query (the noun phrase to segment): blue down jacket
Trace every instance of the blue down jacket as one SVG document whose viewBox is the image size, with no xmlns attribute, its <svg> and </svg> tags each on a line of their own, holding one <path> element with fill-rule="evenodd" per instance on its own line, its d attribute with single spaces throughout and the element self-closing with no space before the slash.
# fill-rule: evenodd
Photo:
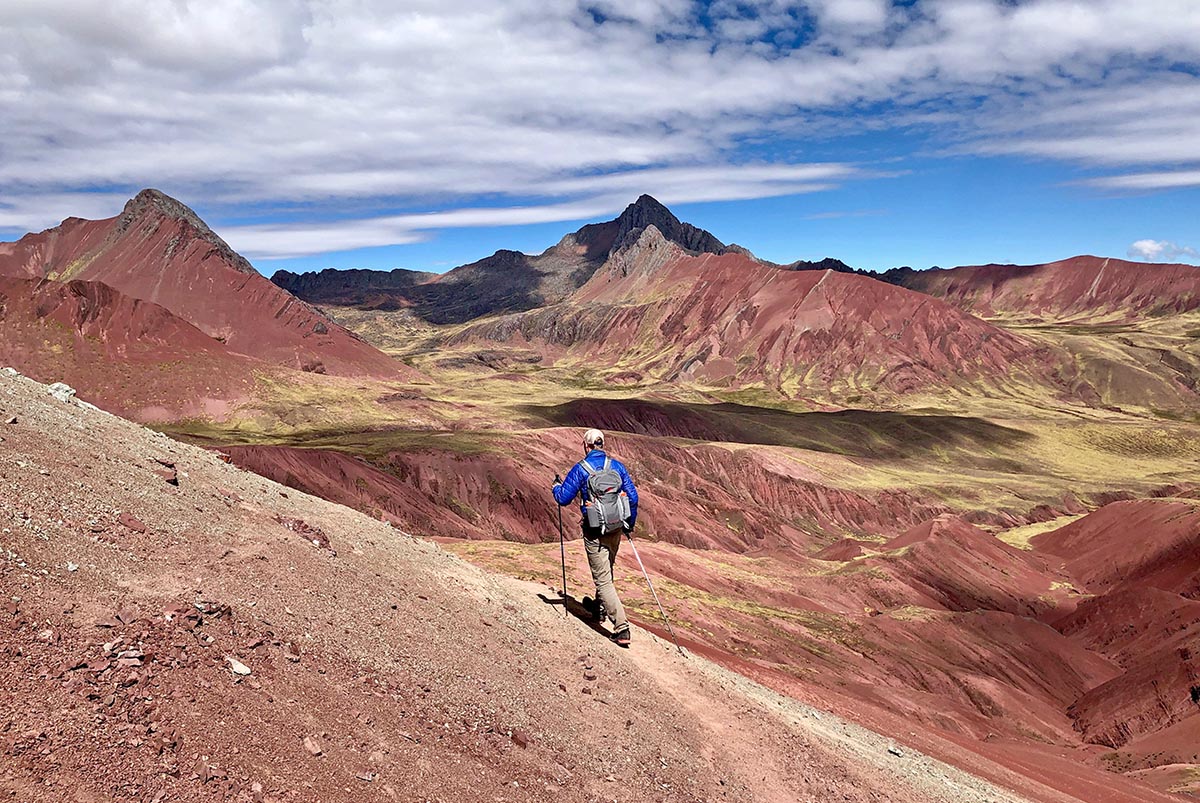
<svg viewBox="0 0 1200 803">
<path fill-rule="evenodd" d="M 561 506 L 569 505 L 578 495 L 580 498 L 581 519 L 584 515 L 583 505 L 587 491 L 586 482 L 587 474 L 580 465 L 575 464 L 560 485 L 554 485 L 553 492 L 556 502 Z M 622 477 L 622 489 L 629 499 L 631 513 L 629 523 L 631 530 L 637 519 L 638 497 L 635 485 L 625 466 L 614 457 L 611 461 L 611 467 Z M 606 458 L 606 453 L 598 448 L 589 452 L 584 459 L 593 467 L 597 469 L 602 468 Z"/>
</svg>

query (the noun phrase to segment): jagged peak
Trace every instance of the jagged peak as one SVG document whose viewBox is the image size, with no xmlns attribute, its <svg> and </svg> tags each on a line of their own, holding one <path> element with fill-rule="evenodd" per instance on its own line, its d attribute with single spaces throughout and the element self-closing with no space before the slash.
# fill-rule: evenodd
<svg viewBox="0 0 1200 803">
<path fill-rule="evenodd" d="M 726 246 L 712 234 L 691 224 L 682 222 L 664 205 L 650 195 L 643 194 L 623 211 L 616 221 L 618 228 L 614 241 L 614 250 L 619 249 L 630 239 L 636 239 L 641 229 L 653 226 L 667 239 L 692 252 L 722 253 Z"/>
<path fill-rule="evenodd" d="M 149 216 L 163 217 L 182 222 L 194 230 L 196 237 L 210 243 L 233 268 L 245 273 L 257 273 L 249 261 L 236 252 L 218 235 L 187 205 L 157 189 L 149 188 L 142 190 L 126 204 L 118 220 L 118 229 L 125 232 L 134 222 Z"/>
</svg>

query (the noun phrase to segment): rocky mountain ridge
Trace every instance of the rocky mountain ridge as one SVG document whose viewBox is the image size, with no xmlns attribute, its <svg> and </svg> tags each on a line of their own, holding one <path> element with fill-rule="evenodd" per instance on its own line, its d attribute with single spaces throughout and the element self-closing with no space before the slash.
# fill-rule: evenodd
<svg viewBox="0 0 1200 803">
<path fill-rule="evenodd" d="M 585 282 L 616 252 L 634 242 L 647 227 L 653 227 L 682 248 L 697 253 L 745 252 L 737 246 L 727 246 L 708 232 L 679 220 L 671 211 L 649 195 L 642 195 L 613 220 L 584 226 L 540 254 L 534 255 L 503 249 L 484 259 L 438 274 L 398 269 L 383 271 L 327 269 L 307 275 L 278 270 L 270 281 L 307 301 L 324 306 L 346 306 L 388 311 L 405 309 L 431 324 L 455 324 L 494 314 L 523 311 L 561 302 Z"/>
</svg>

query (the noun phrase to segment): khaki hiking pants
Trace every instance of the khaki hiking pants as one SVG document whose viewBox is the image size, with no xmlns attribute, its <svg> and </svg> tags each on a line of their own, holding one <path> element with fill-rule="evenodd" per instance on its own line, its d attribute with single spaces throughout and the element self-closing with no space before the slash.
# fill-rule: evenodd
<svg viewBox="0 0 1200 803">
<path fill-rule="evenodd" d="M 589 564 L 596 588 L 596 596 L 603 604 L 616 632 L 627 629 L 629 625 L 623 606 L 617 594 L 613 580 L 613 570 L 621 542 L 622 534 L 619 530 L 616 534 L 596 536 L 585 529 L 584 534 L 584 543 Z"/>
</svg>

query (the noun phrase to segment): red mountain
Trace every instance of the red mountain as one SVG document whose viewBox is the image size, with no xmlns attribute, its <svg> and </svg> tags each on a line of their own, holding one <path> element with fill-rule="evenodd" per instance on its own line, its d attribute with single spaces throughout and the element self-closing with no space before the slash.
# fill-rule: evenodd
<svg viewBox="0 0 1200 803">
<path fill-rule="evenodd" d="M 294 368 L 345 375 L 393 376 L 407 369 L 300 300 L 269 282 L 183 204 L 155 190 L 144 190 L 128 203 L 119 216 L 94 222 L 70 217 L 57 227 L 0 246 L 0 275 L 68 281 L 75 280 L 100 281 L 129 297 L 154 302 L 236 352 Z"/>
<path fill-rule="evenodd" d="M 1100 318 L 1124 320 L 1147 315 L 1184 312 L 1200 307 L 1200 268 L 1178 264 L 1148 264 L 1091 256 L 1078 256 L 1047 264 L 1021 266 L 996 264 L 910 272 L 895 277 L 903 286 L 941 298 L 973 314 L 984 316 L 1017 316 L 1038 319 L 1089 319 Z"/>
<path fill-rule="evenodd" d="M 832 271 L 788 271 L 765 265 L 740 253 L 692 254 L 667 239 L 652 225 L 616 254 L 564 303 L 525 313 L 497 318 L 468 327 L 454 341 L 488 340 L 527 343 L 567 362 L 611 366 L 664 379 L 693 379 L 708 385 L 742 385 L 762 383 L 789 393 L 808 389 L 903 393 L 977 383 L 1002 383 L 1015 371 L 1071 387 L 1073 374 L 1062 355 L 970 315 L 937 299 L 863 276 Z"/>
<path fill-rule="evenodd" d="M 143 421 L 175 416 L 221 415 L 227 408 L 228 402 L 251 391 L 255 369 L 265 367 L 258 361 L 234 352 L 161 306 L 125 295 L 102 283 L 75 280 L 66 282 L 0 276 L 0 364 L 16 366 L 37 379 L 60 380 L 85 391 L 89 400 Z"/>
</svg>

